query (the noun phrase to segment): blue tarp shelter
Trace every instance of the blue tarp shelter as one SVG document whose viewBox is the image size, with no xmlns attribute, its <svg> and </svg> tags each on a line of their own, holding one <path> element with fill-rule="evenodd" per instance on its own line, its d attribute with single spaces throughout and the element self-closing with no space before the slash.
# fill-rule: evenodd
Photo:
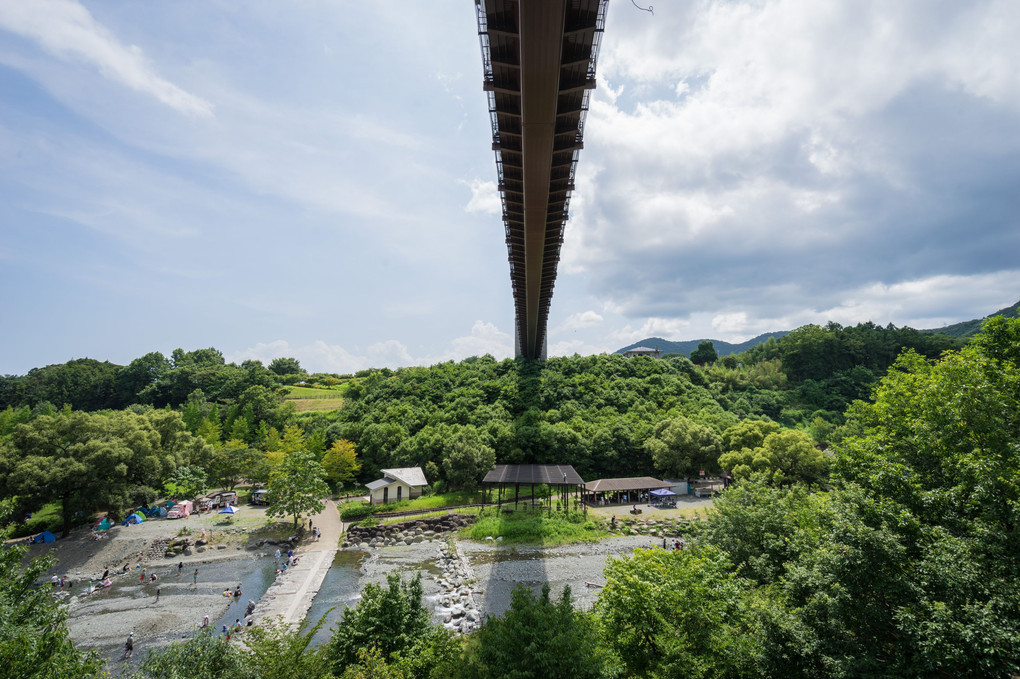
<svg viewBox="0 0 1020 679">
<path fill-rule="evenodd" d="M 55 541 L 56 539 L 55 535 L 49 531 L 43 531 L 32 539 L 32 543 L 50 543 Z"/>
</svg>

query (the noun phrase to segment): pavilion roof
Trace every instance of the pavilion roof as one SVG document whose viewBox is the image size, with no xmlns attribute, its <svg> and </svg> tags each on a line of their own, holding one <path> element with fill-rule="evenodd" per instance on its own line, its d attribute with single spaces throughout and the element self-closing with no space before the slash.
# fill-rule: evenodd
<svg viewBox="0 0 1020 679">
<path fill-rule="evenodd" d="M 631 477 L 627 478 L 620 478 L 600 479 L 585 483 L 586 490 L 590 492 L 605 492 L 639 490 L 650 490 L 670 487 L 674 484 L 650 477 Z"/>
<path fill-rule="evenodd" d="M 571 465 L 497 465 L 483 478 L 483 483 L 490 484 L 508 484 L 517 483 L 557 485 L 584 485 L 584 481 Z"/>
</svg>

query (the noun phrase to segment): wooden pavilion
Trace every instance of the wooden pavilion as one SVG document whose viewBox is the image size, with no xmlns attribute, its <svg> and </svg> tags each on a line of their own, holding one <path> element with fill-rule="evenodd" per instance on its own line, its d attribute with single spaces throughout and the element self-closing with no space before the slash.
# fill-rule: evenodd
<svg viewBox="0 0 1020 679">
<path fill-rule="evenodd" d="M 489 490 L 495 487 L 497 494 L 497 503 L 501 510 L 504 502 L 509 503 L 509 489 L 514 488 L 514 509 L 518 506 L 521 485 L 530 485 L 532 506 L 534 502 L 534 494 L 535 486 L 543 484 L 556 489 L 563 502 L 564 510 L 568 508 L 571 495 L 579 498 L 584 489 L 584 481 L 571 465 L 496 465 L 484 478 L 482 482 Z M 553 509 L 550 496 L 550 513 Z"/>
<path fill-rule="evenodd" d="M 621 478 L 599 479 L 585 483 L 586 496 L 585 500 L 593 505 L 612 504 L 627 504 L 639 502 L 644 502 L 647 495 L 651 490 L 670 488 L 671 483 L 650 477 L 631 477 L 627 478 Z"/>
</svg>

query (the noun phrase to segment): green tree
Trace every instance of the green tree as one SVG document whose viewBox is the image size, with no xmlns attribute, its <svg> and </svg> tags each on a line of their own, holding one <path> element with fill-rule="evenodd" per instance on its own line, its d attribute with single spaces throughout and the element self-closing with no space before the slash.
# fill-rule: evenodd
<svg viewBox="0 0 1020 679">
<path fill-rule="evenodd" d="M 466 678 L 505 679 L 542 679 L 546 677 L 574 677 L 582 679 L 606 676 L 606 658 L 598 651 L 596 622 L 590 615 L 574 608 L 569 586 L 565 587 L 561 597 L 555 601 L 550 600 L 550 584 L 544 583 L 540 597 L 536 597 L 524 585 L 517 585 L 512 592 L 510 607 L 502 617 L 487 620 L 469 642 L 466 652 L 466 665 L 459 675 Z"/>
<path fill-rule="evenodd" d="M 267 511 L 267 515 L 284 517 L 290 515 L 294 516 L 294 527 L 296 528 L 300 519 L 304 515 L 321 512 L 324 508 L 322 500 L 330 491 L 325 481 L 323 469 L 312 453 L 305 451 L 293 451 L 285 454 L 279 467 L 273 472 L 269 482 L 269 495 L 272 501 Z"/>
<path fill-rule="evenodd" d="M 488 471 L 492 469 L 495 463 L 495 450 L 483 443 L 473 427 L 465 427 L 447 441 L 444 447 L 442 464 L 448 481 L 453 488 L 474 489 Z"/>
<path fill-rule="evenodd" d="M 183 466 L 177 468 L 164 484 L 164 488 L 169 498 L 191 499 L 202 493 L 208 487 L 208 480 L 205 470 L 196 466 Z"/>
<path fill-rule="evenodd" d="M 718 360 L 718 355 L 711 340 L 702 340 L 696 349 L 691 352 L 690 359 L 695 365 L 707 365 Z"/>
<path fill-rule="evenodd" d="M 822 481 L 827 476 L 829 467 L 829 458 L 821 451 L 816 448 L 810 436 L 794 429 L 769 433 L 759 446 L 753 449 L 747 448 L 731 451 L 720 456 L 719 463 L 722 468 L 730 470 L 737 479 L 747 478 L 756 472 L 767 472 L 776 483 L 790 483 L 800 481 L 808 483 L 816 483 Z"/>
<path fill-rule="evenodd" d="M 268 367 L 269 371 L 279 376 L 293 375 L 300 374 L 304 372 L 301 367 L 299 361 L 295 358 L 285 358 L 281 357 L 273 360 Z"/>
<path fill-rule="evenodd" d="M 87 516 L 89 512 L 102 507 L 121 508 L 137 498 L 150 499 L 165 478 L 182 461 L 180 457 L 160 449 L 161 437 L 146 417 L 127 412 L 99 415 L 68 411 L 55 416 L 41 416 L 29 423 L 18 425 L 10 436 L 10 444 L 0 449 L 0 489 L 8 495 L 20 495 L 30 499 L 35 506 L 51 501 L 60 501 L 64 535 L 69 532 L 72 517 L 79 511 Z"/>
<path fill-rule="evenodd" d="M 357 458 L 355 444 L 345 439 L 337 439 L 325 453 L 321 463 L 326 476 L 335 486 L 338 490 L 348 483 L 354 480 L 361 468 L 361 463 Z"/>
<path fill-rule="evenodd" d="M 644 447 L 653 459 L 656 468 L 669 475 L 680 477 L 698 473 L 702 469 L 716 470 L 721 449 L 720 437 L 711 429 L 696 423 L 685 417 L 682 416 L 663 421 L 656 425 L 652 434 L 645 442 Z"/>
<path fill-rule="evenodd" d="M 49 556 L 26 561 L 27 547 L 5 544 L 10 530 L 0 529 L 0 642 L 0 664 L 4 676 L 22 679 L 71 679 L 103 675 L 104 663 L 96 651 L 83 652 L 78 650 L 69 638 L 66 624 L 67 608 L 58 604 L 47 589 L 36 586 L 55 563 Z M 11 501 L 5 500 L 0 503 L 0 524 L 6 524 L 11 512 Z"/>
<path fill-rule="evenodd" d="M 305 625 L 295 629 L 278 621 L 270 621 L 245 629 L 244 644 L 248 651 L 246 665 L 253 677 L 271 677 L 275 679 L 307 679 L 326 676 L 327 658 L 324 650 L 311 647 L 312 640 L 326 620 L 324 615 L 316 624 L 304 629 Z"/>
<path fill-rule="evenodd" d="M 403 582 L 398 574 L 387 574 L 387 587 L 369 583 L 363 588 L 360 601 L 355 606 L 346 608 L 339 623 L 332 630 L 333 634 L 328 646 L 328 653 L 334 673 L 339 674 L 349 665 L 358 663 L 360 651 L 376 647 L 384 659 L 391 659 L 395 654 L 408 651 L 431 633 L 430 613 L 423 603 L 423 591 L 420 572 L 411 581 Z"/>
<path fill-rule="evenodd" d="M 725 429 L 722 434 L 722 449 L 726 452 L 739 451 L 745 449 L 754 449 L 762 446 L 766 437 L 781 430 L 781 425 L 768 420 L 744 420 Z"/>
<path fill-rule="evenodd" d="M 142 661 L 138 672 L 133 675 L 133 679 L 192 679 L 197 676 L 206 679 L 255 679 L 255 675 L 249 670 L 246 655 L 240 646 L 228 644 L 226 637 L 211 631 L 204 631 L 189 639 L 176 641 L 168 645 L 148 651 Z"/>
<path fill-rule="evenodd" d="M 682 551 L 636 550 L 633 556 L 610 560 L 605 571 L 606 583 L 594 608 L 602 630 L 602 637 L 623 662 L 626 676 L 673 677 L 719 677 L 756 676 L 754 661 L 759 643 L 746 603 L 750 595 L 748 582 L 732 575 L 730 563 L 721 551 L 708 547 L 693 547 Z"/>
</svg>

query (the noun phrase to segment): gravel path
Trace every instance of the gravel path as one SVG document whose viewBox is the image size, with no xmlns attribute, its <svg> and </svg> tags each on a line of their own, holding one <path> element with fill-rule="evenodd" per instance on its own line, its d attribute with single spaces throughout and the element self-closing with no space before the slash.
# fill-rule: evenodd
<svg viewBox="0 0 1020 679">
<path fill-rule="evenodd" d="M 311 518 L 313 526 L 321 531 L 322 535 L 318 541 L 308 537 L 298 549 L 299 563 L 280 576 L 257 604 L 253 617 L 256 622 L 264 618 L 280 617 L 285 623 L 296 625 L 303 620 L 333 561 L 343 526 L 336 506 L 327 499 L 323 511 Z"/>
</svg>

